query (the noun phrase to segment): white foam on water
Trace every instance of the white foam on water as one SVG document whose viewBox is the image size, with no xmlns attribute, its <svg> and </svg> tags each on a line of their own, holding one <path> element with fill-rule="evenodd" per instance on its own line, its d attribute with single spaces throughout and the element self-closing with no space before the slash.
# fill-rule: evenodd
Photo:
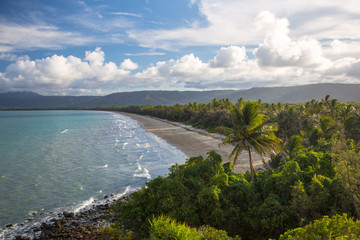
<svg viewBox="0 0 360 240">
<path fill-rule="evenodd" d="M 68 131 L 68 129 L 66 129 L 62 131 L 61 134 L 67 133 Z"/>
<path fill-rule="evenodd" d="M 75 207 L 75 208 L 73 212 L 76 213 L 80 212 L 81 210 L 85 209 L 90 206 L 94 203 L 94 199 L 95 198 L 91 197 L 87 200 L 86 200 Z"/>
<path fill-rule="evenodd" d="M 126 143 L 123 143 L 123 149 L 125 149 L 125 148 L 128 144 L 128 142 L 124 142 Z"/>
<path fill-rule="evenodd" d="M 135 189 L 132 191 L 130 190 L 132 189 L 131 186 L 127 186 L 125 190 L 121 193 L 116 194 L 115 197 L 116 199 L 120 199 L 121 198 L 127 194 L 131 191 L 131 192 L 135 191 L 137 190 Z"/>
<path fill-rule="evenodd" d="M 142 169 L 141 165 L 137 162 L 136 161 L 137 167 L 137 171 L 141 171 Z"/>
<path fill-rule="evenodd" d="M 137 164 L 137 168 L 133 176 L 136 177 L 151 179 L 151 176 L 148 169 L 144 168 L 140 165 L 138 161 L 135 163 Z M 140 160 L 142 158 L 142 154 L 141 156 Z"/>
<path fill-rule="evenodd" d="M 151 176 L 148 170 L 149 169 L 143 168 L 142 171 L 142 173 L 136 173 L 135 172 L 134 177 L 138 177 L 143 178 L 151 179 Z"/>
</svg>

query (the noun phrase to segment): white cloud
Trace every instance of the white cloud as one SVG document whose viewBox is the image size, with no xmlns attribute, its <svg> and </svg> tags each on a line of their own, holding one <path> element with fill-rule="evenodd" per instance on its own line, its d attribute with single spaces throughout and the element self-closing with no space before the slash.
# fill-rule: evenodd
<svg viewBox="0 0 360 240">
<path fill-rule="evenodd" d="M 141 18 L 143 16 L 140 14 L 133 13 L 123 12 L 113 12 L 110 14 L 114 15 L 129 16 Z"/>
<path fill-rule="evenodd" d="M 95 51 L 86 51 L 84 60 L 70 55 L 67 57 L 55 55 L 43 59 L 31 60 L 18 60 L 7 67 L 1 78 L 5 84 L 7 89 L 40 89 L 57 89 L 60 91 L 66 89 L 75 89 L 113 87 L 117 85 L 126 84 L 126 79 L 123 83 L 123 80 L 130 75 L 130 72 L 123 69 L 118 68 L 116 64 L 112 62 L 104 63 L 105 54 L 100 48 L 96 48 Z"/>
<path fill-rule="evenodd" d="M 331 41 L 330 44 L 323 49 L 324 55 L 325 56 L 330 59 L 335 60 L 342 58 L 345 58 L 349 57 L 354 58 L 358 58 L 360 55 L 360 41 L 347 41 L 335 39 L 336 40 Z"/>
<path fill-rule="evenodd" d="M 89 61 L 91 65 L 96 66 L 102 66 L 104 62 L 105 58 L 105 54 L 104 53 L 101 49 L 102 48 L 98 47 L 94 50 L 96 51 L 86 51 L 85 54 L 85 60 Z"/>
<path fill-rule="evenodd" d="M 345 58 L 337 60 L 333 63 L 333 64 L 331 68 L 327 69 L 325 72 L 326 75 L 331 75 L 346 76 L 356 78 L 354 79 L 360 80 L 360 59 L 350 58 Z"/>
<path fill-rule="evenodd" d="M 287 19 L 283 18 L 277 18 L 271 13 L 267 11 L 262 11 L 257 17 L 254 24 L 261 30 L 265 30 L 265 40 L 255 51 L 256 57 L 260 65 L 270 67 L 292 66 L 305 67 L 320 67 L 329 64 L 329 61 L 322 56 L 322 48 L 320 44 L 316 39 L 312 39 L 307 37 L 303 37 L 297 40 L 292 40 L 289 36 L 289 28 L 288 30 L 289 23 Z"/>
<path fill-rule="evenodd" d="M 360 83 L 360 57 L 346 57 L 346 53 L 357 44 L 341 41 L 326 42 L 322 45 L 314 38 L 304 36 L 294 37 L 291 33 L 289 27 L 289 20 L 285 18 L 278 18 L 270 12 L 262 12 L 255 21 L 264 38 L 254 52 L 255 58 L 249 57 L 245 46 L 235 45 L 220 48 L 216 55 L 208 61 L 203 61 L 193 53 L 184 55 L 176 59 L 171 59 L 167 61 L 159 61 L 132 74 L 131 70 L 138 69 L 138 65 L 129 59 L 125 59 L 118 66 L 113 62 L 106 62 L 104 52 L 98 47 L 93 51 L 86 51 L 84 60 L 70 55 L 66 57 L 56 55 L 43 59 L 32 60 L 26 59 L 20 59 L 9 65 L 4 73 L 0 73 L 0 86 L 4 89 L 18 89 L 54 92 L 64 93 L 65 92 L 82 94 L 96 92 L 100 89 L 107 89 L 102 92 L 112 89 L 180 89 L 193 88 L 202 89 L 247 88 L 257 86 L 285 86 L 324 82 L 337 82 Z M 4 54 L 4 58 L 13 56 Z"/>
<path fill-rule="evenodd" d="M 19 56 L 14 54 L 8 53 L 0 53 L 0 60 L 8 61 L 13 62 L 17 60 L 28 60 L 30 59 L 29 56 L 25 55 Z"/>
<path fill-rule="evenodd" d="M 137 63 L 132 62 L 131 59 L 125 59 L 120 65 L 120 66 L 122 69 L 135 70 L 139 68 L 137 67 L 139 67 Z"/>
<path fill-rule="evenodd" d="M 233 67 L 238 65 L 242 62 L 246 60 L 246 52 L 245 47 L 231 46 L 229 47 L 222 47 L 218 53 L 215 57 L 210 63 L 212 67 L 225 67 L 223 68 Z"/>
<path fill-rule="evenodd" d="M 80 34 L 71 32 L 63 31 L 59 30 L 57 27 L 48 25 L 23 25 L 1 21 L 0 24 L 0 52 L 9 52 L 17 50 L 24 49 L 28 50 L 41 48 L 54 49 L 58 49 L 64 46 L 79 46 L 93 41 L 92 37 L 84 37 Z"/>
<path fill-rule="evenodd" d="M 351 39 L 355 41 L 360 39 L 360 2 L 356 0 L 333 1 L 323 0 L 316 0 L 289 1 L 277 0 L 273 1 L 263 0 L 246 1 L 230 0 L 226 1 L 226 5 L 223 0 L 199 0 L 197 1 L 190 1 L 191 4 L 197 4 L 200 12 L 199 15 L 206 19 L 207 23 L 203 25 L 191 24 L 174 29 L 133 29 L 128 32 L 129 37 L 139 42 L 140 45 L 151 48 L 160 48 L 170 50 L 185 46 L 214 45 L 226 46 L 231 45 L 258 45 L 263 39 L 263 33 L 258 32 L 254 27 L 253 22 L 259 12 L 266 10 L 278 16 L 284 17 L 290 20 L 293 24 L 292 35 L 298 38 L 301 36 L 307 36 L 313 39 Z"/>
</svg>

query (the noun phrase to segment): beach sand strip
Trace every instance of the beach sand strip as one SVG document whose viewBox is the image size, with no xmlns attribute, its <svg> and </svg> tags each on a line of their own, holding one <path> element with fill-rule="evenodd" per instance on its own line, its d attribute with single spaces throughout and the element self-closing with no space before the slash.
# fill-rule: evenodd
<svg viewBox="0 0 360 240">
<path fill-rule="evenodd" d="M 224 162 L 229 161 L 229 157 L 233 147 L 232 145 L 223 145 L 224 136 L 217 134 L 208 133 L 208 132 L 202 129 L 198 129 L 178 122 L 174 122 L 149 116 L 146 116 L 122 112 L 119 113 L 137 121 L 145 130 L 152 133 L 168 142 L 170 144 L 176 147 L 189 157 L 198 156 L 202 156 L 206 158 L 207 152 L 214 150 L 219 154 L 220 154 Z M 235 171 L 245 171 L 249 169 L 249 159 L 247 151 L 243 151 L 235 167 Z M 253 152 L 256 168 L 263 167 L 263 162 L 261 157 Z"/>
</svg>

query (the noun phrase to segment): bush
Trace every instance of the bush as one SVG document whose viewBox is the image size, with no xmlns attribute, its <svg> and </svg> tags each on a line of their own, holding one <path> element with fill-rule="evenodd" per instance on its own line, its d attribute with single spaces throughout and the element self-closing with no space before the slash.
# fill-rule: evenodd
<svg viewBox="0 0 360 240">
<path fill-rule="evenodd" d="M 321 219 L 309 224 L 302 228 L 297 228 L 286 232 L 280 236 L 279 240 L 305 239 L 360 239 L 360 220 L 355 221 L 351 218 L 348 218 L 346 214 L 341 215 L 336 215 L 331 218 L 325 216 Z"/>
<path fill-rule="evenodd" d="M 220 230 L 207 226 L 201 226 L 198 230 L 187 225 L 183 223 L 179 223 L 175 220 L 169 217 L 161 215 L 160 217 L 154 218 L 150 222 L 150 239 L 153 240 L 162 239 L 160 240 L 166 239 L 183 240 L 230 240 L 234 238 L 229 237 L 225 231 Z"/>
<path fill-rule="evenodd" d="M 121 228 L 115 225 L 111 226 L 103 227 L 103 228 L 99 230 L 99 236 L 102 237 L 108 237 L 112 240 L 130 240 L 134 238 L 134 233 L 131 231 L 126 232 Z"/>
<path fill-rule="evenodd" d="M 162 216 L 156 218 L 152 218 L 154 219 L 150 221 L 150 239 L 154 240 L 159 239 L 180 239 L 178 240 L 183 239 L 200 240 L 201 239 L 195 228 L 192 228 L 187 225 L 183 223 L 179 223 L 172 219 L 173 218 L 167 217 L 162 215 Z"/>
</svg>

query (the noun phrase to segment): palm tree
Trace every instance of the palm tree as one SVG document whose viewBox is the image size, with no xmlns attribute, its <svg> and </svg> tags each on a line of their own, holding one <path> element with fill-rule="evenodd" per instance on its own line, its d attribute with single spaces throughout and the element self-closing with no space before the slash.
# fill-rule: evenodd
<svg viewBox="0 0 360 240">
<path fill-rule="evenodd" d="M 259 103 L 257 102 L 245 101 L 247 102 L 242 102 L 231 110 L 231 116 L 233 123 L 233 132 L 224 140 L 223 144 L 233 144 L 235 146 L 231 153 L 230 158 L 234 157 L 234 164 L 236 163 L 243 150 L 248 151 L 249 157 L 252 185 L 254 189 L 254 181 L 256 173 L 252 155 L 252 150 L 262 156 L 267 153 L 281 149 L 279 143 L 282 141 L 276 137 L 274 133 L 277 129 L 274 125 L 264 122 L 264 118 L 262 114 L 259 113 Z"/>
</svg>

